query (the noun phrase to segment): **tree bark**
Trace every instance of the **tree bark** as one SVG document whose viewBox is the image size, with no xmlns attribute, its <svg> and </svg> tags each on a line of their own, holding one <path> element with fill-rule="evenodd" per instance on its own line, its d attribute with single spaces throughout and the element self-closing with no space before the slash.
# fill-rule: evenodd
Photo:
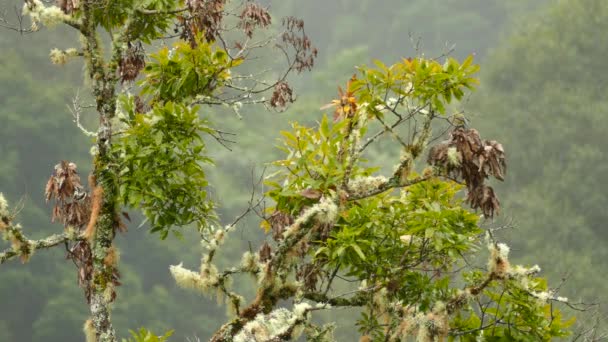
<svg viewBox="0 0 608 342">
<path fill-rule="evenodd" d="M 103 190 L 103 202 L 92 239 L 91 244 L 93 263 L 93 275 L 89 285 L 91 295 L 89 304 L 93 326 L 97 337 L 97 342 L 117 342 L 116 335 L 110 319 L 111 305 L 114 298 L 114 286 L 113 281 L 114 269 L 113 265 L 107 265 L 105 261 L 114 239 L 115 229 L 118 225 L 116 213 L 117 201 L 117 173 L 111 162 L 111 148 L 112 128 L 111 119 L 115 116 L 116 106 L 116 100 L 115 87 L 116 83 L 115 68 L 108 68 L 104 60 L 96 30 L 96 24 L 93 19 L 94 1 L 87 0 L 82 3 L 82 23 L 81 30 L 84 40 L 85 61 L 88 68 L 100 122 L 97 134 L 97 153 L 94 158 L 93 173 L 96 182 L 95 186 L 101 186 Z"/>
</svg>

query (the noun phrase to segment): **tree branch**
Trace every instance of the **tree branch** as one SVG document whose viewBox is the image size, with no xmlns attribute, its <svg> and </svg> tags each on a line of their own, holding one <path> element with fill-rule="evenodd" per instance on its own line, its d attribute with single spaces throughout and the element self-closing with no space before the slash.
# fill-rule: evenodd
<svg viewBox="0 0 608 342">
<path fill-rule="evenodd" d="M 368 303 L 368 292 L 360 292 L 354 296 L 349 298 L 335 297 L 330 297 L 325 294 L 318 292 L 308 292 L 304 294 L 304 298 L 313 301 L 320 303 L 324 303 L 329 304 L 333 306 L 343 306 L 354 307 L 363 306 Z"/>
<path fill-rule="evenodd" d="M 60 234 L 55 234 L 47 237 L 43 239 L 35 240 L 23 239 L 25 240 L 19 240 L 20 244 L 20 248 L 15 248 L 15 246 L 9 248 L 4 250 L 0 255 L 0 265 L 10 260 L 15 257 L 19 256 L 24 257 L 23 250 L 24 247 L 28 249 L 28 253 L 27 257 L 29 257 L 34 251 L 39 249 L 50 248 L 69 241 L 76 241 L 81 239 L 72 234 L 68 233 L 64 233 Z"/>
<path fill-rule="evenodd" d="M 7 202 L 0 192 L 0 233 L 2 233 L 4 239 L 10 242 L 11 246 L 0 253 L 0 265 L 18 256 L 21 257 L 22 262 L 27 262 L 36 249 L 50 248 L 69 241 L 76 241 L 81 239 L 74 230 L 68 230 L 61 234 L 55 234 L 39 240 L 31 240 L 24 234 L 21 226 L 12 222 L 16 214 L 9 212 Z"/>
<path fill-rule="evenodd" d="M 349 201 L 353 201 L 375 196 L 384 192 L 397 188 L 402 188 L 406 187 L 426 181 L 434 177 L 434 175 L 428 175 L 419 177 L 405 181 L 402 181 L 399 176 L 395 175 L 388 180 L 377 187 L 372 189 L 368 192 L 352 195 L 348 199 Z"/>
<path fill-rule="evenodd" d="M 156 10 L 151 10 L 138 8 L 134 11 L 137 13 L 145 15 L 169 15 L 176 14 L 187 11 L 189 9 L 186 7 L 182 8 L 180 8 L 173 10 L 164 11 Z"/>
</svg>

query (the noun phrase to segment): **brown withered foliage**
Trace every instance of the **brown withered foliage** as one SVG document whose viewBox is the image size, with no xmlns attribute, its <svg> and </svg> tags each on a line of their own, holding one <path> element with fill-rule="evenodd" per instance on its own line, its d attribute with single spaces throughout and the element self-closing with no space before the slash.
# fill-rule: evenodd
<svg viewBox="0 0 608 342">
<path fill-rule="evenodd" d="M 69 15 L 78 9 L 80 5 L 80 0 L 56 0 L 56 4 L 64 13 Z"/>
<path fill-rule="evenodd" d="M 260 248 L 259 252 L 258 253 L 260 260 L 260 262 L 264 263 L 270 260 L 272 256 L 272 250 L 270 244 L 267 242 L 265 242 Z"/>
<path fill-rule="evenodd" d="M 282 44 L 279 46 L 285 49 L 288 47 L 292 47 L 296 53 L 293 62 L 294 68 L 299 72 L 306 70 L 310 71 L 314 65 L 314 62 L 318 54 L 318 50 L 312 46 L 312 42 L 306 34 L 304 28 L 304 21 L 293 17 L 286 17 L 281 21 L 286 30 L 281 37 Z"/>
<path fill-rule="evenodd" d="M 139 96 L 135 96 L 134 98 L 135 108 L 135 112 L 141 114 L 148 112 L 151 109 L 149 105 L 145 103 L 143 99 Z M 127 219 L 130 221 L 130 218 Z"/>
<path fill-rule="evenodd" d="M 306 263 L 298 268 L 296 275 L 296 280 L 301 281 L 306 291 L 315 291 L 320 275 L 320 271 L 318 266 L 310 263 Z"/>
<path fill-rule="evenodd" d="M 255 29 L 259 27 L 264 28 L 271 24 L 271 17 L 267 9 L 263 8 L 258 3 L 248 2 L 239 16 L 240 20 L 237 25 L 238 28 L 242 29 L 249 38 L 252 38 Z"/>
<path fill-rule="evenodd" d="M 311 199 L 317 200 L 320 199 L 323 193 L 319 190 L 310 188 L 307 188 L 300 192 L 300 195 L 306 198 Z"/>
<path fill-rule="evenodd" d="M 66 258 L 73 261 L 78 270 L 78 284 L 84 290 L 85 298 L 89 304 L 94 286 L 93 279 L 94 270 L 93 265 L 93 258 L 90 244 L 85 241 L 78 241 L 69 249 Z M 106 266 L 112 268 L 112 274 L 110 282 L 113 286 L 120 286 L 120 275 L 115 265 L 107 264 Z M 111 298 L 112 302 L 116 297 L 116 291 L 112 288 Z"/>
<path fill-rule="evenodd" d="M 93 277 L 93 258 L 90 244 L 84 241 L 80 241 L 75 243 L 72 247 L 68 248 L 68 253 L 66 258 L 73 261 L 78 270 L 77 277 L 79 286 L 84 289 L 86 301 L 90 303 L 90 299 L 92 292 L 91 284 Z"/>
<path fill-rule="evenodd" d="M 145 52 L 142 43 L 138 41 L 134 43 L 128 41 L 128 47 L 123 53 L 119 62 L 119 67 L 118 69 L 121 80 L 121 82 L 129 82 L 134 80 L 138 76 L 140 71 L 145 67 Z"/>
<path fill-rule="evenodd" d="M 293 246 L 292 250 L 290 253 L 294 255 L 299 258 L 302 258 L 306 256 L 310 246 L 309 242 L 305 239 L 302 239 L 297 243 Z"/>
<path fill-rule="evenodd" d="M 274 108 L 281 109 L 285 109 L 289 103 L 293 103 L 295 100 L 291 87 L 287 83 L 283 81 L 276 82 L 270 101 L 270 105 Z"/>
<path fill-rule="evenodd" d="M 272 236 L 275 241 L 279 241 L 283 239 L 283 235 L 285 228 L 289 226 L 295 222 L 292 216 L 283 212 L 276 210 L 267 220 L 271 226 Z"/>
<path fill-rule="evenodd" d="M 55 166 L 54 171 L 47 183 L 45 189 L 45 198 L 48 203 L 53 198 L 54 204 L 52 211 L 51 221 L 55 223 L 56 219 L 66 227 L 71 226 L 77 229 L 81 228 L 87 224 L 89 220 L 91 202 L 87 192 L 82 185 L 77 170 L 76 164 L 63 161 Z"/>
<path fill-rule="evenodd" d="M 428 158 L 429 164 L 440 167 L 447 175 L 455 179 L 464 181 L 467 187 L 468 192 L 466 200 L 473 209 L 480 208 L 485 217 L 492 217 L 500 210 L 500 203 L 492 187 L 485 184 L 485 180 L 491 176 L 502 181 L 506 172 L 506 160 L 504 150 L 501 144 L 493 140 L 482 140 L 477 130 L 457 127 L 450 134 L 450 138 L 431 148 Z"/>
<path fill-rule="evenodd" d="M 215 41 L 219 34 L 221 29 L 221 25 L 224 17 L 224 8 L 227 0 L 187 0 L 186 3 L 188 10 L 188 15 L 178 17 L 179 22 L 175 31 L 180 33 L 181 38 L 190 42 L 193 47 L 196 46 L 196 35 L 202 32 L 206 40 L 210 42 Z"/>
<path fill-rule="evenodd" d="M 332 224 L 323 223 L 325 224 L 321 224 L 316 227 L 315 226 L 315 231 L 319 233 L 318 238 L 321 241 L 325 241 L 329 238 L 331 230 L 335 226 Z"/>
<path fill-rule="evenodd" d="M 63 224 L 65 228 L 72 227 L 81 232 L 88 226 L 95 225 L 95 220 L 91 216 L 92 207 L 97 207 L 97 215 L 101 204 L 103 191 L 101 187 L 96 185 L 92 176 L 90 180 L 91 185 L 97 190 L 92 197 L 83 186 L 75 163 L 62 161 L 55 166 L 54 170 L 45 187 L 45 197 L 47 202 L 54 200 L 51 219 L 53 222 L 57 220 Z M 78 283 L 84 290 L 86 298 L 89 302 L 93 287 L 93 259 L 91 247 L 88 241 L 81 240 L 67 247 L 67 259 L 72 260 L 78 269 Z M 120 285 L 118 271 L 113 267 L 111 283 L 116 286 Z M 115 297 L 114 291 L 111 298 Z M 122 224 L 118 223 L 118 229 Z"/>
</svg>

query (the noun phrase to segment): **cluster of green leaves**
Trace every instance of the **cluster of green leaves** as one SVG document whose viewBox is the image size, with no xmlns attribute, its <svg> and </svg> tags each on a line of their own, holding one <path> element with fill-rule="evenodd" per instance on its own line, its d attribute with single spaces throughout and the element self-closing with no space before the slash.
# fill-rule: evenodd
<svg viewBox="0 0 608 342">
<path fill-rule="evenodd" d="M 123 339 L 122 342 L 164 342 L 168 341 L 169 337 L 171 337 L 174 331 L 169 331 L 162 336 L 158 336 L 154 334 L 148 330 L 144 328 L 140 328 L 140 330 L 136 331 L 130 330 L 131 337 L 128 339 Z"/>
<path fill-rule="evenodd" d="M 147 63 L 144 69 L 145 77 L 140 83 L 142 87 L 142 94 L 151 95 L 153 102 L 160 101 L 173 101 L 178 102 L 190 99 L 197 96 L 209 96 L 230 78 L 230 69 L 242 63 L 241 59 L 231 59 L 225 50 L 215 47 L 213 43 L 206 42 L 202 34 L 197 36 L 197 44 L 193 47 L 189 43 L 181 41 L 174 44 L 172 49 L 165 47 L 150 56 L 152 60 Z"/>
<path fill-rule="evenodd" d="M 315 68 L 315 81 L 298 85 L 299 90 L 305 88 L 295 105 L 299 109 L 274 120 L 259 120 L 263 113 L 247 116 L 240 122 L 232 115 L 217 117 L 214 122 L 238 131 L 242 128 L 259 134 L 241 135 L 233 153 L 216 148 L 213 152 L 222 155 L 222 164 L 234 172 L 224 172 L 225 168 L 206 171 L 218 174 L 219 184 L 230 192 L 224 209 L 233 207 L 228 216 L 236 215 L 250 195 L 242 187 L 248 178 L 249 160 L 265 161 L 274 157 L 271 144 L 263 144 L 260 137 L 273 135 L 284 127 L 284 118 L 295 114 L 315 112 L 339 79 L 351 72 L 352 66 L 368 59 L 369 51 L 384 58 L 403 55 L 410 47 L 404 34 L 413 29 L 413 35 L 420 36 L 424 50 L 429 55 L 439 55 L 446 42 L 457 42 L 456 56 L 476 50 L 476 61 L 483 57 L 487 48 L 498 44 L 508 16 L 523 17 L 523 13 L 510 9 L 515 6 L 536 6 L 547 1 L 509 2 L 490 0 L 449 0 L 436 7 L 434 1 L 416 0 L 405 4 L 399 0 L 386 1 L 384 7 L 371 0 L 359 0 L 355 7 L 351 2 L 301 1 L 287 0 L 273 5 L 274 12 L 297 13 L 301 17 L 318 19 L 307 31 L 324 52 Z M 71 34 L 62 30 L 43 30 L 31 35 L 2 34 L 0 39 L 7 50 L 1 66 L 5 86 L 1 87 L 6 102 L 0 114 L 3 121 L 1 152 L 4 158 L 0 173 L 2 191 L 16 200 L 26 191 L 30 193 L 28 202 L 21 214 L 26 228 L 43 235 L 58 228 L 48 222 L 48 210 L 37 194 L 48 176 L 50 162 L 70 156 L 87 173 L 89 143 L 83 138 L 74 143 L 81 136 L 76 128 L 66 124 L 64 99 L 72 97 L 74 87 L 81 83 L 81 67 L 75 64 L 49 70 L 48 50 L 56 46 L 71 46 Z M 509 134 L 503 127 L 512 127 L 521 121 L 528 129 L 509 139 L 509 150 L 518 151 L 513 143 L 519 142 L 528 152 L 537 153 L 528 146 L 552 146 L 547 142 L 527 141 L 534 122 L 545 128 L 534 129 L 540 139 L 552 137 L 561 139 L 563 131 L 589 132 L 590 127 L 603 132 L 598 119 L 589 124 L 581 110 L 587 108 L 599 118 L 604 111 L 598 109 L 592 100 L 580 97 L 594 86 L 602 73 L 602 43 L 574 49 L 581 41 L 597 42 L 598 25 L 607 21 L 586 19 L 602 14 L 586 1 L 561 1 L 572 17 L 566 20 L 570 29 L 565 33 L 563 23 L 547 29 L 547 33 L 568 34 L 573 40 L 538 49 L 538 42 L 553 43 L 546 37 L 539 39 L 537 33 L 514 36 L 530 43 L 521 49 L 547 57 L 544 61 L 522 64 L 530 58 L 512 50 L 500 49 L 490 58 L 484 59 L 484 70 L 507 60 L 512 61 L 511 68 L 498 68 L 494 74 L 508 76 L 518 90 L 540 64 L 548 71 L 537 79 L 556 74 L 553 70 L 589 70 L 593 75 L 593 82 L 581 77 L 575 87 L 569 78 L 568 90 L 555 90 L 559 102 L 524 89 L 533 100 L 545 99 L 537 108 L 529 109 L 534 102 L 516 103 L 526 110 L 513 109 L 513 92 L 500 88 L 484 97 L 495 101 L 479 111 L 491 116 L 476 120 L 476 124 L 486 121 L 505 137 Z M 569 285 L 592 296 L 602 292 L 603 272 L 595 268 L 603 257 L 580 255 L 585 250 L 600 252 L 602 239 L 581 233 L 583 226 L 603 226 L 584 222 L 581 215 L 606 213 L 587 208 L 563 209 L 563 199 L 583 203 L 572 193 L 593 194 L 587 188 L 600 189 L 601 178 L 583 172 L 601 172 L 594 157 L 580 163 L 580 153 L 576 158 L 566 159 L 566 164 L 577 169 L 563 172 L 563 162 L 557 160 L 536 175 L 545 175 L 551 168 L 560 178 L 570 174 L 577 186 L 554 182 L 547 177 L 547 188 L 560 196 L 547 201 L 545 188 L 515 194 L 512 203 L 520 203 L 515 215 L 527 239 L 540 241 L 525 251 L 532 262 L 539 254 L 548 255 L 543 263 L 561 264 L 563 269 L 580 269 L 583 263 L 586 270 L 571 275 Z M 82 312 L 69 316 L 55 314 L 59 307 L 57 296 L 63 296 L 63 311 L 76 296 L 81 296 L 72 281 L 73 270 L 67 267 L 61 277 L 44 279 L 39 276 L 58 266 L 59 253 L 53 257 L 33 258 L 35 264 L 0 273 L 5 288 L 1 301 L 21 310 L 5 310 L 1 330 L 13 338 L 0 338 L 7 341 L 53 340 L 80 341 L 82 336 L 68 333 L 79 329 Z M 119 331 L 164 317 L 183 316 L 183 311 L 201 312 L 201 302 L 179 297 L 173 286 L 168 286 L 169 294 L 162 298 L 138 288 L 137 296 L 124 295 L 130 282 L 156 284 L 164 289 L 162 274 L 156 267 L 185 257 L 182 241 L 163 241 L 162 249 L 151 235 L 144 239 L 136 233 L 119 238 L 126 251 L 121 274 L 132 274 L 121 290 L 121 302 L 128 310 L 114 310 L 113 317 Z M 548 234 L 561 236 L 571 244 L 574 237 L 582 241 L 597 241 L 598 248 L 581 247 L 572 252 L 549 246 L 558 256 L 538 249 L 547 243 Z M 540 109 L 551 103 L 561 105 L 565 94 L 572 94 L 572 108 L 562 110 L 580 118 L 548 129 L 546 125 L 555 123 L 561 110 L 554 108 L 546 110 L 550 117 L 543 117 Z M 196 332 L 202 341 L 210 332 L 192 323 L 198 319 L 164 322 L 175 328 L 180 340 L 185 340 L 184 332 Z M 351 326 L 339 326 L 337 340 L 355 340 Z M 211 310 L 204 327 L 221 325 L 222 314 Z M 347 60 L 343 55 L 363 45 L 368 49 Z M 511 163 L 511 171 L 519 171 L 532 163 Z M 22 1 L 6 0 L 6 9 L 23 5 Z M 535 155 L 530 159 L 561 157 L 561 153 L 550 153 L 542 157 Z M 536 211 L 523 217 L 523 210 L 535 204 Z M 585 7 L 591 14 L 580 14 L 571 9 Z M 106 1 L 96 6 L 120 4 L 124 1 Z M 524 157 L 527 153 L 511 153 L 511 159 Z M 319 76 L 324 73 L 325 88 L 319 85 Z M 138 260 L 138 272 L 127 271 Z M 571 146 L 579 148 L 589 147 L 569 143 L 569 139 L 563 139 Z M 72 74 L 71 83 L 65 81 L 65 73 Z M 522 113 L 536 113 L 522 121 Z M 390 154 L 383 150 L 376 154 L 381 158 Z M 485 88 L 495 81 L 488 79 L 483 82 Z M 591 274 L 597 274 L 597 281 L 589 282 Z M 380 33 L 388 39 L 372 39 Z M 330 6 L 328 11 L 319 11 L 320 6 Z M 152 274 L 159 279 L 139 278 Z M 604 202 L 595 200 L 594 204 L 601 208 Z M 592 59 L 600 64 L 589 68 Z M 55 280 L 61 278 L 69 279 L 64 284 Z M 529 25 L 522 25 L 522 31 L 529 31 Z M 136 296 L 140 302 L 139 306 L 132 302 Z M 367 25 L 371 22 L 386 23 L 382 25 Z M 510 179 L 509 189 L 517 188 Z M 139 246 L 140 252 L 132 251 L 134 245 Z M 568 229 L 563 229 L 565 220 L 569 221 Z M 504 123 L 496 124 L 498 118 L 504 118 Z M 33 274 L 24 282 L 21 277 Z M 538 26 L 539 20 L 533 19 L 534 26 Z M 43 74 L 44 78 L 31 76 Z"/>
<path fill-rule="evenodd" d="M 338 271 L 350 280 L 364 282 L 369 288 L 382 289 L 383 308 L 372 294 L 357 324 L 362 333 L 384 340 L 387 325 L 395 329 L 404 317 L 387 303 L 397 303 L 401 307 L 413 308 L 414 312 L 428 314 L 444 303 L 451 303 L 456 313 L 449 326 L 450 331 L 462 332 L 464 340 L 476 338 L 481 333 L 487 340 L 511 340 L 534 341 L 566 336 L 571 322 L 562 319 L 560 312 L 534 295 L 548 289 L 544 280 L 527 275 L 517 276 L 496 276 L 492 270 L 485 272 L 480 271 L 462 272 L 463 268 L 472 268 L 468 260 L 484 243 L 478 215 L 465 207 L 460 193 L 461 185 L 435 177 L 408 186 L 398 194 L 393 191 L 365 196 L 389 179 L 371 176 L 379 169 L 360 165 L 362 159 L 355 151 L 373 119 L 391 110 L 398 120 L 418 114 L 416 107 L 426 104 L 441 112 L 452 99 L 460 99 L 477 81 L 472 76 L 478 69 L 469 56 L 462 64 L 450 58 L 443 64 L 433 60 L 407 59 L 388 67 L 377 61 L 378 69 L 359 68 L 363 78 L 353 78 L 341 99 L 332 102 L 337 108 L 336 122 L 332 124 L 325 116 L 314 130 L 294 123 L 291 132 L 282 132 L 285 158 L 273 164 L 281 169 L 266 183 L 272 187 L 268 194 L 278 205 L 270 210 L 278 210 L 296 217 L 307 207 L 317 204 L 321 198 L 338 197 L 339 212 L 326 236 L 312 234 L 314 247 L 308 250 L 311 264 L 322 268 L 319 273 L 328 275 Z M 462 285 L 470 288 L 482 286 L 484 293 L 462 297 Z M 474 302 L 485 302 L 482 313 L 471 306 Z M 403 114 L 395 110 L 400 103 L 410 111 Z M 380 323 L 379 316 L 387 313 L 394 317 Z M 417 179 L 418 175 L 412 172 L 408 179 Z M 391 95 L 397 96 L 398 100 L 388 100 Z M 490 276 L 491 282 L 483 284 Z"/>
<path fill-rule="evenodd" d="M 205 145 L 201 135 L 214 133 L 207 122 L 199 118 L 199 107 L 190 105 L 195 98 L 210 96 L 230 77 L 230 69 L 240 64 L 241 60 L 231 60 L 225 50 L 215 47 L 200 35 L 195 46 L 185 42 L 176 42 L 171 49 L 165 47 L 152 55 L 143 72 L 145 77 L 139 82 L 142 97 L 149 97 L 152 108 L 146 113 L 137 113 L 134 97 L 121 97 L 124 115 L 120 120 L 127 126 L 113 145 L 114 154 L 121 168 L 120 179 L 120 196 L 124 204 L 141 209 L 152 224 L 152 232 L 159 232 L 162 239 L 166 238 L 169 232 L 180 233 L 170 227 L 195 223 L 200 231 L 215 220 L 214 207 L 207 195 L 208 180 L 202 165 L 213 163 L 205 153 Z"/>
<path fill-rule="evenodd" d="M 424 309 L 437 300 L 446 298 L 435 298 L 432 278 L 438 276 L 421 272 L 418 268 L 422 263 L 438 271 L 448 271 L 457 263 L 460 254 L 469 252 L 474 246 L 481 231 L 477 225 L 478 216 L 463 208 L 461 200 L 454 197 L 460 187 L 450 182 L 434 180 L 417 184 L 402 192 L 401 196 L 385 194 L 364 199 L 352 204 L 342 212 L 331 235 L 315 253 L 315 258 L 322 261 L 330 267 L 341 265 L 348 271 L 348 275 L 361 279 L 372 279 L 386 286 L 401 285 L 389 296 L 407 303 L 418 303 Z"/>
<path fill-rule="evenodd" d="M 181 226 L 195 222 L 199 229 L 204 229 L 214 219 L 213 206 L 207 195 L 207 179 L 202 164 L 210 164 L 211 160 L 204 155 L 205 145 L 200 133 L 211 133 L 206 121 L 199 118 L 198 107 L 190 107 L 182 104 L 170 102 L 155 105 L 148 113 L 136 113 L 133 97 L 123 96 L 121 100 L 123 115 L 120 119 L 126 127 L 113 145 L 113 153 L 120 168 L 119 181 L 120 197 L 123 203 L 129 206 L 142 209 L 152 226 L 152 232 L 159 232 L 164 240 L 173 226 Z"/>
<path fill-rule="evenodd" d="M 531 277 L 525 280 L 529 288 L 524 290 L 521 285 L 521 279 L 509 279 L 498 281 L 492 281 L 483 293 L 485 302 L 478 301 L 475 308 L 470 306 L 459 312 L 451 321 L 451 325 L 462 331 L 479 331 L 477 336 L 463 336 L 462 341 L 475 341 L 478 335 L 489 341 L 548 341 L 553 338 L 566 337 L 572 333 L 569 329 L 575 321 L 574 317 L 568 319 L 564 318 L 561 311 L 543 300 L 534 298 L 531 293 L 542 293 L 548 291 L 546 279 L 537 277 Z M 465 281 L 472 285 L 478 284 L 483 281 L 484 275 L 481 271 L 472 271 L 464 274 Z"/>
<path fill-rule="evenodd" d="M 175 15 L 170 13 L 176 10 L 178 6 L 183 5 L 183 1 L 167 0 L 121 0 L 117 1 L 110 1 L 95 3 L 93 10 L 93 19 L 102 27 L 110 32 L 123 25 L 129 20 L 130 22 L 129 40 L 137 39 L 149 44 L 152 40 L 160 38 L 170 27 L 173 22 Z M 74 14 L 78 17 L 78 11 Z M 156 14 L 148 14 L 153 12 Z"/>
<path fill-rule="evenodd" d="M 453 58 L 449 58 L 442 64 L 435 60 L 419 58 L 402 59 L 401 62 L 388 66 L 379 61 L 375 61 L 377 69 L 363 67 L 359 69 L 363 77 L 353 83 L 353 90 L 358 92 L 359 101 L 369 104 L 370 111 L 377 115 L 382 115 L 381 110 L 386 108 L 387 96 L 396 96 L 400 104 L 402 99 L 408 98 L 415 105 L 422 105 L 430 103 L 437 112 L 444 113 L 446 104 L 450 103 L 453 98 L 459 100 L 463 97 L 465 88 L 471 90 L 479 81 L 471 76 L 479 70 L 479 66 L 473 63 L 473 57 L 469 56 L 461 63 Z"/>
<path fill-rule="evenodd" d="M 268 177 L 266 184 L 272 188 L 267 194 L 276 202 L 276 209 L 291 214 L 297 214 L 304 207 L 310 205 L 320 198 L 323 194 L 328 195 L 335 193 L 345 175 L 348 164 L 348 158 L 344 158 L 348 152 L 349 143 L 345 138 L 345 130 L 351 123 L 347 120 L 331 123 L 324 115 L 317 129 L 304 126 L 297 123 L 292 123 L 292 131 L 282 131 L 282 146 L 278 147 L 285 155 L 284 159 L 273 162 L 273 165 L 281 169 L 277 173 Z M 366 176 L 372 174 L 376 169 L 360 167 L 357 163 L 351 170 L 353 176 Z"/>
</svg>

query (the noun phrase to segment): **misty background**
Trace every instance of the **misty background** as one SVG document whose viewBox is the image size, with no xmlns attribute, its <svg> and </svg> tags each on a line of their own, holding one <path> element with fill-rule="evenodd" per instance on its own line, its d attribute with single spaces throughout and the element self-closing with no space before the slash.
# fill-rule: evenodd
<svg viewBox="0 0 608 342">
<path fill-rule="evenodd" d="M 268 112 L 263 107 L 245 108 L 241 120 L 232 113 L 203 107 L 202 113 L 222 130 L 238 133 L 231 152 L 212 140 L 207 146 L 217 165 L 208 171 L 222 221 L 229 223 L 247 206 L 251 188 L 266 163 L 280 156 L 275 147 L 280 130 L 287 128 L 290 121 L 315 122 L 323 113 L 318 109 L 336 96 L 337 86 L 345 84 L 358 65 L 371 64 L 374 58 L 390 64 L 401 58 L 420 54 L 436 58 L 448 52 L 459 60 L 473 53 L 481 68 L 479 89 L 450 110 L 464 110 L 484 138 L 499 140 L 505 147 L 510 167 L 504 184 L 495 184 L 502 203 L 502 214 L 488 226 L 513 225 L 499 236 L 511 245 L 513 262 L 540 265 L 552 285 L 561 285 L 560 294 L 574 301 L 604 302 L 608 291 L 608 251 L 605 247 L 608 240 L 608 160 L 605 134 L 608 130 L 608 64 L 608 4 L 603 0 L 331 0 L 269 1 L 276 25 L 282 16 L 292 15 L 305 20 L 307 33 L 320 53 L 313 72 L 290 77 L 299 99 L 284 113 Z M 86 101 L 87 85 L 83 83 L 82 64 L 73 61 L 64 66 L 52 65 L 48 56 L 51 48 L 69 49 L 78 41 L 75 33 L 58 28 L 25 35 L 2 29 L 0 35 L 0 189 L 13 204 L 25 201 L 19 217 L 25 232 L 36 239 L 62 230 L 61 224 L 50 224 L 50 207 L 43 202 L 43 187 L 58 160 L 69 160 L 78 164 L 81 176 L 88 174 L 92 141 L 77 128 L 67 107 L 78 91 Z M 127 233 L 116 237 L 122 257 L 122 282 L 112 317 L 119 336 L 143 326 L 159 334 L 169 329 L 176 329 L 172 340 L 207 339 L 227 318 L 223 307 L 208 299 L 176 287 L 167 267 L 182 262 L 193 269 L 199 264 L 201 249 L 196 233 L 186 233 L 183 240 L 171 237 L 163 242 L 139 226 L 142 217 L 135 215 Z M 0 267 L 0 341 L 82 341 L 81 329 L 88 310 L 73 266 L 60 248 L 38 251 L 25 266 L 14 260 Z M 232 234 L 222 258 L 224 265 L 264 237 L 255 216 L 241 223 L 245 228 Z M 319 319 L 340 319 L 337 340 L 355 340 L 352 318 L 356 313 L 346 310 Z M 0 9 L 10 19 L 23 2 L 15 0 L 1 0 Z M 374 151 L 374 160 L 388 165 L 398 152 L 381 150 Z M 83 118 L 85 126 L 94 127 L 96 117 L 92 111 Z M 246 278 L 236 286 L 247 293 Z"/>
</svg>

